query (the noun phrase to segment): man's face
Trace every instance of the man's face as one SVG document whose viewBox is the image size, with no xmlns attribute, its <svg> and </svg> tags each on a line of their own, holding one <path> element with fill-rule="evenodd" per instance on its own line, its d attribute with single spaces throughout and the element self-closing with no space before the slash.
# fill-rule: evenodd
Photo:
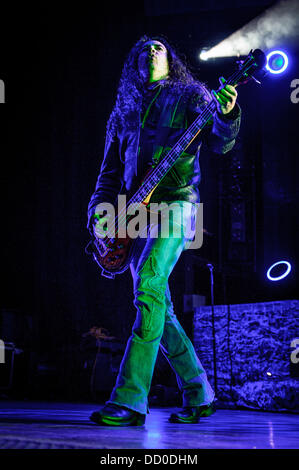
<svg viewBox="0 0 299 470">
<path fill-rule="evenodd" d="M 150 40 L 144 44 L 138 58 L 138 67 L 139 73 L 142 79 L 146 83 L 150 83 L 167 77 L 169 70 L 168 60 L 167 55 L 167 50 L 163 43 L 159 41 L 155 40 Z"/>
</svg>

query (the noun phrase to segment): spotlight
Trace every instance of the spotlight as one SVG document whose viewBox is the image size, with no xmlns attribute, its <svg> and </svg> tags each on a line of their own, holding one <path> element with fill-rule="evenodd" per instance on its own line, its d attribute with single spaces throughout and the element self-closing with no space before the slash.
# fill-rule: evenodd
<svg viewBox="0 0 299 470">
<path fill-rule="evenodd" d="M 275 50 L 267 54 L 267 62 L 266 67 L 269 72 L 273 74 L 279 74 L 285 71 L 288 65 L 288 59 L 287 55 L 283 52 L 279 50 Z"/>
<path fill-rule="evenodd" d="M 208 60 L 209 56 L 207 49 L 203 49 L 200 53 L 199 55 L 199 59 L 203 61 L 204 61 Z"/>
<path fill-rule="evenodd" d="M 278 281 L 284 278 L 290 273 L 291 269 L 291 264 L 287 261 L 281 260 L 283 261 L 279 261 L 271 265 L 267 272 L 267 278 L 272 281 Z M 282 275 L 273 277 L 273 276 L 270 274 L 273 268 L 284 263 L 287 267 L 285 271 Z"/>
<path fill-rule="evenodd" d="M 299 31 L 299 4 L 298 0 L 281 0 L 272 5 L 262 13 L 209 49 L 203 56 L 199 55 L 200 60 L 206 60 L 211 58 L 228 57 L 235 57 L 246 56 L 250 49 L 273 50 L 279 47 L 287 41 L 298 41 Z M 274 67 L 274 71 L 280 69 L 279 63 L 286 60 L 282 57 Z"/>
</svg>

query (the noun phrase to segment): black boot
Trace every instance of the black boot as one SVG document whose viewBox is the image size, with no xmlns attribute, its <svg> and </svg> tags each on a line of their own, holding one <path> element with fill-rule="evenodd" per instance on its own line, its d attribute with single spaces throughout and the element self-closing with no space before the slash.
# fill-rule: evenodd
<svg viewBox="0 0 299 470">
<path fill-rule="evenodd" d="M 92 413 L 89 419 L 94 422 L 101 425 L 112 426 L 142 426 L 145 422 L 145 415 L 121 406 L 114 404 L 107 404 L 101 410 Z"/>
<path fill-rule="evenodd" d="M 201 417 L 208 417 L 216 411 L 213 404 L 209 404 L 211 405 L 207 405 L 192 407 L 185 407 L 177 413 L 172 413 L 169 419 L 169 422 L 174 423 L 180 423 L 193 424 L 198 423 Z"/>
</svg>

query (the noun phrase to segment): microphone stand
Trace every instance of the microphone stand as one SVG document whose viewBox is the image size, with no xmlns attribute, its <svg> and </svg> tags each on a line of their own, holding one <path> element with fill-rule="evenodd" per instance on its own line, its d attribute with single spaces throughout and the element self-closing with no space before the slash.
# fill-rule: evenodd
<svg viewBox="0 0 299 470">
<path fill-rule="evenodd" d="M 211 295 L 211 300 L 212 320 L 212 325 L 213 345 L 213 355 L 214 375 L 214 382 L 215 394 L 217 398 L 217 378 L 216 357 L 216 346 L 215 329 L 215 325 L 214 304 L 214 287 L 213 270 L 214 268 L 212 264 L 207 264 L 207 266 L 210 271 L 210 275 Z"/>
</svg>

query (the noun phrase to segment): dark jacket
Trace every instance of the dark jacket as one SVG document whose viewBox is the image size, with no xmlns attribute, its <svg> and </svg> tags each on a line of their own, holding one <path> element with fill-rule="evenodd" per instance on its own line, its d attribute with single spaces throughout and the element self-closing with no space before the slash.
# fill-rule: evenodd
<svg viewBox="0 0 299 470">
<path fill-rule="evenodd" d="M 241 113 L 240 107 L 236 105 L 232 112 L 225 116 L 216 112 L 212 122 L 209 123 L 181 156 L 154 191 L 151 197 L 150 202 L 168 202 L 176 200 L 186 200 L 192 202 L 199 202 L 199 188 L 200 179 L 199 152 L 203 139 L 213 152 L 223 154 L 232 149 L 239 130 Z M 97 205 L 102 202 L 109 202 L 115 205 L 118 194 L 133 194 L 138 188 L 140 184 L 140 175 L 138 175 L 138 163 L 140 136 L 140 129 L 134 132 L 128 128 L 121 128 L 114 137 L 107 131 L 104 153 L 104 157 L 94 192 L 91 197 L 88 207 L 88 226 L 90 230 L 91 219 Z M 160 113 L 153 155 L 154 159 L 158 161 L 169 151 L 195 119 L 207 102 L 199 98 L 187 99 L 164 88 L 158 98 Z"/>
</svg>

